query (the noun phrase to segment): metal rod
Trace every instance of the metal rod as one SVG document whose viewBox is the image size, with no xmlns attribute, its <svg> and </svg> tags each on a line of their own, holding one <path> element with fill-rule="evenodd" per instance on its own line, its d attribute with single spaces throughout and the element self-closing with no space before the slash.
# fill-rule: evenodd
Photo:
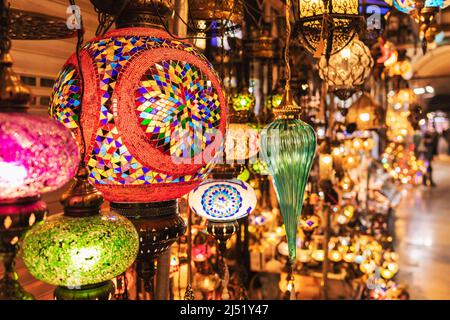
<svg viewBox="0 0 450 320">
<path fill-rule="evenodd" d="M 155 296 L 155 300 L 169 300 L 169 284 L 170 266 L 170 262 L 171 250 L 169 249 L 160 256 L 157 260 L 156 284 Z"/>
</svg>

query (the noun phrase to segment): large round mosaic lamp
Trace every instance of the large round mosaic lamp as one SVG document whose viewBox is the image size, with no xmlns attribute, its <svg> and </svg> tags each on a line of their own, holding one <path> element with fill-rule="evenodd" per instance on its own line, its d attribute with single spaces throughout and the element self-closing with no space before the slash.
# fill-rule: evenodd
<svg viewBox="0 0 450 320">
<path fill-rule="evenodd" d="M 173 200 L 182 196 L 197 186 L 213 166 L 213 158 L 222 141 L 215 139 L 216 132 L 225 133 L 226 105 L 219 79 L 208 61 L 189 44 L 173 39 L 163 31 L 146 28 L 126 28 L 112 31 L 87 43 L 81 51 L 82 66 L 85 79 L 84 101 L 80 102 L 78 93 L 80 79 L 75 56 L 68 60 L 58 76 L 53 91 L 50 108 L 51 115 L 76 133 L 81 123 L 87 145 L 85 159 L 90 173 L 89 179 L 109 202 L 153 202 Z M 82 116 L 79 120 L 79 110 L 81 103 L 83 107 Z"/>
<path fill-rule="evenodd" d="M 154 261 L 172 245 L 185 231 L 185 223 L 179 214 L 178 198 L 197 187 L 213 168 L 225 134 L 226 118 L 226 104 L 219 79 L 209 61 L 190 44 L 173 39 L 165 32 L 158 29 L 135 27 L 114 30 L 88 42 L 80 51 L 84 82 L 83 91 L 83 101 L 79 101 L 79 92 L 80 75 L 75 54 L 68 60 L 57 78 L 51 99 L 50 114 L 71 129 L 81 141 L 80 126 L 86 142 L 86 161 L 90 181 L 111 205 L 111 209 L 131 220 L 139 232 L 140 246 L 136 266 L 138 274 L 148 293 L 153 291 Z M 81 105 L 83 110 L 80 117 Z"/>
</svg>

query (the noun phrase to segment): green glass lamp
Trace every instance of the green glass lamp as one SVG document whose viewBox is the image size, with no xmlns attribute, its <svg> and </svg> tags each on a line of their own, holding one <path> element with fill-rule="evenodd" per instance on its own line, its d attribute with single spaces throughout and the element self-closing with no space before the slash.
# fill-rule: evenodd
<svg viewBox="0 0 450 320">
<path fill-rule="evenodd" d="M 304 193 L 316 148 L 316 136 L 312 127 L 298 118 L 301 110 L 299 106 L 293 100 L 289 86 L 286 86 L 286 90 L 281 104 L 279 108 L 274 109 L 276 117 L 274 121 L 267 126 L 261 133 L 261 149 L 263 158 L 273 179 L 280 208 L 281 213 L 284 221 L 289 248 L 289 256 L 292 263 L 295 261 L 296 253 L 296 239 L 298 220 L 302 210 Z"/>
<path fill-rule="evenodd" d="M 296 255 L 296 242 L 298 221 L 302 210 L 304 193 L 316 148 L 316 134 L 311 126 L 299 119 L 302 110 L 293 99 L 290 86 L 291 74 L 289 63 L 289 45 L 285 49 L 285 59 L 287 74 L 287 79 L 282 101 L 278 107 L 274 108 L 275 120 L 262 130 L 260 140 L 261 154 L 273 179 L 282 217 L 285 225 L 291 265 L 295 262 Z M 287 0 L 286 5 L 287 44 L 290 43 L 291 28 L 289 19 L 291 2 Z"/>
<path fill-rule="evenodd" d="M 139 244 L 138 235 L 132 223 L 122 216 L 116 213 L 100 213 L 100 207 L 103 201 L 101 194 L 88 182 L 88 170 L 81 164 L 75 181 L 68 191 L 62 196 L 61 201 L 64 207 L 64 213 L 52 216 L 44 223 L 38 223 L 25 234 L 22 247 L 25 266 L 36 279 L 59 287 L 55 291 L 55 298 L 64 300 L 99 299 L 108 300 L 114 291 L 111 279 L 123 273 L 134 261 L 137 255 Z"/>
</svg>

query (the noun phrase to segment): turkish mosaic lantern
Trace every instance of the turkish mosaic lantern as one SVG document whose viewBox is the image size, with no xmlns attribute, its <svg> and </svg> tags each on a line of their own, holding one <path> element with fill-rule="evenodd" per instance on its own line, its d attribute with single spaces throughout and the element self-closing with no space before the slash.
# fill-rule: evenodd
<svg viewBox="0 0 450 320">
<path fill-rule="evenodd" d="M 210 221 L 231 221 L 239 219 L 249 214 L 256 207 L 256 196 L 252 187 L 248 184 L 239 180 L 207 180 L 189 194 L 189 204 L 194 213 Z"/>
<path fill-rule="evenodd" d="M 222 249 L 228 239 L 236 232 L 238 227 L 237 220 L 249 215 L 255 207 L 257 202 L 255 193 L 252 187 L 248 183 L 235 179 L 233 180 L 207 180 L 189 194 L 189 205 L 194 213 L 206 219 L 208 232 L 215 237 Z"/>
<path fill-rule="evenodd" d="M 30 227 L 44 219 L 47 213 L 47 206 L 40 198 L 41 194 L 57 190 L 70 180 L 75 173 L 79 160 L 78 148 L 69 131 L 62 125 L 45 117 L 33 115 L 26 113 L 31 99 L 31 90 L 21 83 L 20 78 L 13 70 L 13 61 L 10 54 L 11 41 L 10 34 L 14 28 L 9 22 L 13 20 L 6 1 L 0 1 L 0 18 L 2 27 L 0 29 L 0 259 L 4 266 L 4 271 L 0 280 L 0 300 L 24 300 L 33 299 L 32 295 L 26 292 L 21 286 L 14 268 L 16 255 L 20 245 L 20 240 L 23 235 Z M 30 36 L 25 32 L 24 37 Z"/>
<path fill-rule="evenodd" d="M 153 292 L 154 260 L 169 248 L 185 230 L 185 223 L 179 214 L 178 199 L 199 185 L 212 169 L 220 153 L 226 125 L 226 104 L 219 78 L 206 58 L 190 44 L 173 39 L 165 32 L 158 29 L 134 27 L 114 30 L 89 41 L 80 51 L 83 74 L 83 101 L 79 101 L 80 75 L 75 55 L 69 58 L 57 78 L 52 94 L 49 113 L 72 130 L 79 141 L 86 140 L 86 162 L 89 173 L 89 180 L 111 205 L 111 209 L 132 221 L 139 234 L 140 245 L 137 259 L 136 270 L 147 292 Z M 80 108 L 84 109 L 80 118 Z"/>
<path fill-rule="evenodd" d="M 244 164 L 246 159 L 256 156 L 258 149 L 258 130 L 249 125 L 248 122 L 255 106 L 255 96 L 247 90 L 243 90 L 241 93 L 232 95 L 229 102 L 228 115 L 228 123 L 227 132 L 225 140 L 225 152 L 227 164 L 236 162 L 239 164 Z"/>
<path fill-rule="evenodd" d="M 139 28 L 127 28 L 112 31 L 87 43 L 80 53 L 85 80 L 83 108 L 83 117 L 79 119 L 81 101 L 78 94 L 80 79 L 75 56 L 68 60 L 59 74 L 51 96 L 50 115 L 69 128 L 81 139 L 79 130 L 81 122 L 87 146 L 85 159 L 90 173 L 88 178 L 109 202 L 147 202 L 164 201 L 179 198 L 197 186 L 213 167 L 214 157 L 222 142 L 214 136 L 219 132 L 224 136 L 226 119 L 225 102 L 219 79 L 208 61 L 189 44 L 171 39 L 167 33 L 158 30 Z M 206 149 L 210 150 L 208 160 L 201 156 Z"/>
<path fill-rule="evenodd" d="M 207 223 L 206 225 L 208 233 L 214 237 L 218 244 L 221 256 L 222 271 L 220 275 L 221 277 L 224 289 L 222 293 L 222 299 L 227 300 L 229 297 L 226 287 L 229 279 L 229 274 L 228 267 L 223 258 L 226 248 L 226 243 L 230 238 L 234 234 L 238 231 L 239 227 L 238 219 L 244 218 L 250 214 L 256 206 L 257 201 L 255 193 L 252 187 L 248 184 L 236 179 L 231 180 L 207 180 L 189 194 L 188 202 L 191 209 L 194 213 L 206 219 Z"/>
<path fill-rule="evenodd" d="M 139 245 L 138 234 L 131 222 L 124 217 L 114 212 L 100 212 L 100 207 L 103 201 L 101 194 L 88 182 L 88 172 L 81 164 L 72 186 L 60 197 L 64 208 L 64 213 L 51 216 L 46 222 L 37 224 L 26 233 L 23 240 L 23 260 L 30 273 L 36 278 L 44 282 L 58 286 L 54 294 L 56 299 L 63 300 L 76 300 L 95 299 L 106 300 L 110 299 L 115 289 L 111 279 L 123 273 L 135 260 Z"/>
</svg>

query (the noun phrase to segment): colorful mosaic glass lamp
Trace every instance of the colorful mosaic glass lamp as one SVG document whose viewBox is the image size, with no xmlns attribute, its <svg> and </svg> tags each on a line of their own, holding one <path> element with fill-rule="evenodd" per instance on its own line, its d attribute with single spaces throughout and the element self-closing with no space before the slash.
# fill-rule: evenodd
<svg viewBox="0 0 450 320">
<path fill-rule="evenodd" d="M 134 261 L 137 255 L 139 244 L 138 234 L 131 222 L 119 214 L 112 212 L 100 213 L 100 207 L 103 201 L 103 197 L 88 181 L 88 171 L 81 162 L 76 178 L 69 190 L 62 195 L 61 200 L 65 213 L 52 216 L 44 222 L 36 225 L 28 231 L 23 240 L 23 259 L 26 267 L 35 278 L 50 284 L 58 286 L 54 294 L 56 299 L 63 300 L 106 300 L 110 299 L 115 289 L 111 279 L 123 273 Z"/>
<path fill-rule="evenodd" d="M 14 263 L 19 244 L 19 239 L 28 228 L 45 217 L 47 210 L 46 204 L 39 199 L 42 193 L 53 191 L 61 187 L 72 178 L 75 173 L 79 158 L 78 149 L 69 132 L 61 125 L 44 117 L 31 115 L 26 113 L 31 96 L 30 90 L 21 83 L 19 78 L 12 69 L 13 62 L 9 53 L 11 44 L 9 32 L 9 8 L 3 0 L 0 3 L 0 179 L 0 257 L 5 267 L 4 277 L 0 281 L 0 299 L 34 299 L 19 284 L 17 275 L 14 269 Z"/>
<path fill-rule="evenodd" d="M 304 193 L 316 148 L 316 135 L 312 127 L 299 119 L 302 110 L 293 99 L 290 86 L 291 75 L 289 61 L 289 45 L 285 49 L 285 59 L 287 78 L 284 95 L 279 107 L 274 109 L 275 120 L 263 129 L 260 140 L 261 154 L 268 167 L 269 172 L 273 179 L 282 217 L 284 221 L 289 250 L 290 269 L 289 279 L 293 286 L 292 266 L 296 257 L 296 243 L 298 220 L 302 210 Z M 290 43 L 291 30 L 290 19 L 290 12 L 291 0 L 286 0 L 286 15 L 287 37 L 286 43 Z M 296 291 L 291 289 L 291 293 Z"/>
<path fill-rule="evenodd" d="M 219 78 L 206 58 L 190 44 L 172 38 L 165 32 L 154 26 L 157 21 L 146 18 L 154 8 L 151 1 L 132 1 L 122 12 L 117 29 L 89 41 L 80 51 L 85 84 L 82 117 L 79 116 L 81 102 L 77 95 L 80 80 L 75 55 L 68 59 L 58 77 L 53 92 L 50 108 L 50 114 L 72 130 L 81 139 L 79 128 L 83 127 L 84 137 L 86 141 L 86 161 L 89 172 L 89 179 L 110 203 L 113 210 L 129 218 L 139 232 L 140 246 L 137 261 L 137 270 L 147 292 L 151 292 L 154 272 L 154 260 L 168 249 L 185 230 L 184 220 L 179 215 L 177 199 L 198 186 L 214 166 L 216 155 L 223 142 L 215 137 L 218 132 L 224 137 L 226 121 L 226 105 Z M 159 5 L 171 4 L 166 0 Z"/>
<path fill-rule="evenodd" d="M 255 207 L 257 202 L 255 193 L 252 187 L 248 184 L 239 180 L 207 180 L 189 193 L 189 205 L 193 212 L 207 220 L 207 232 L 214 237 L 218 243 L 221 256 L 222 267 L 223 273 L 221 277 L 223 282 L 223 286 L 222 299 L 229 299 L 227 288 L 229 277 L 228 268 L 223 258 L 226 250 L 226 243 L 239 228 L 238 220 L 250 214 Z"/>
</svg>

